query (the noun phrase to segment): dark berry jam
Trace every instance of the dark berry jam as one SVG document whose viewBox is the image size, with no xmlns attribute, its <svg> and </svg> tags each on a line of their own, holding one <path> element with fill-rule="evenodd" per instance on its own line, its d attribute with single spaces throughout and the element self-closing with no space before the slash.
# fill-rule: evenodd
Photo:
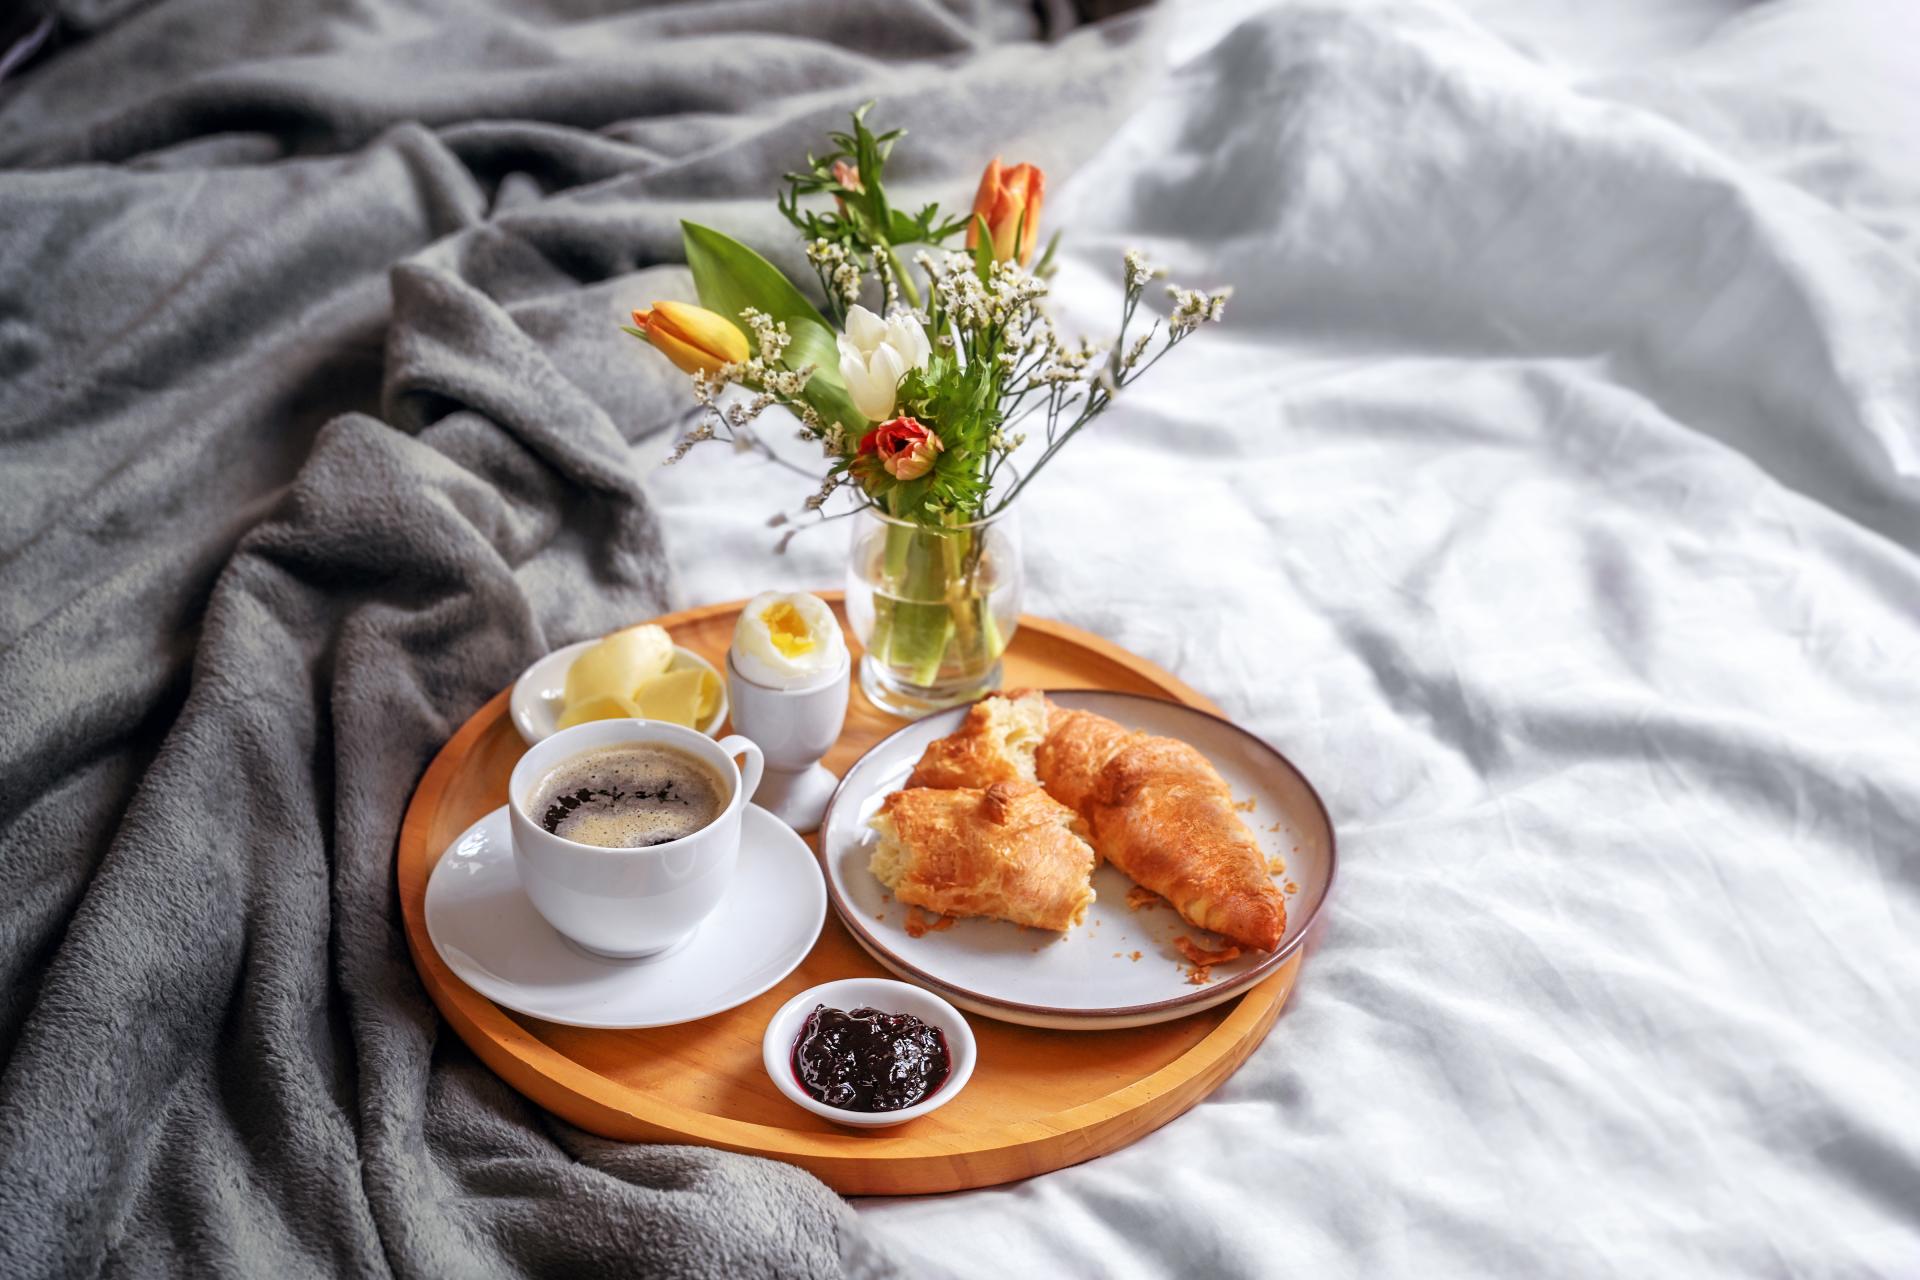
<svg viewBox="0 0 1920 1280">
<path fill-rule="evenodd" d="M 794 1044 L 791 1068 L 806 1094 L 827 1105 L 848 1111 L 871 1112 L 894 1111 L 914 1105 L 929 1097 L 945 1081 L 952 1067 L 944 1033 L 911 1014 L 890 1014 L 868 1007 L 846 1011 L 819 1006 L 808 1016 Z"/>
</svg>

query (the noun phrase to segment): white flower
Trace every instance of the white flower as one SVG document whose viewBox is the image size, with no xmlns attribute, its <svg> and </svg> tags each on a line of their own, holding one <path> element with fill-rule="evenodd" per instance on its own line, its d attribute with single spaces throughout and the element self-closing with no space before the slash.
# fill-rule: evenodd
<svg viewBox="0 0 1920 1280">
<path fill-rule="evenodd" d="M 856 408 L 871 421 L 884 422 L 893 416 L 899 382 L 909 371 L 926 366 L 930 356 L 930 345 L 924 329 L 911 315 L 896 313 L 885 320 L 862 306 L 854 305 L 848 311 L 845 332 L 837 336 L 841 374 Z"/>
<path fill-rule="evenodd" d="M 1167 292 L 1174 304 L 1169 320 L 1169 333 L 1176 339 L 1185 337 L 1204 323 L 1218 322 L 1223 318 L 1225 306 L 1233 291 L 1229 287 L 1210 295 L 1200 291 L 1170 285 Z"/>
</svg>

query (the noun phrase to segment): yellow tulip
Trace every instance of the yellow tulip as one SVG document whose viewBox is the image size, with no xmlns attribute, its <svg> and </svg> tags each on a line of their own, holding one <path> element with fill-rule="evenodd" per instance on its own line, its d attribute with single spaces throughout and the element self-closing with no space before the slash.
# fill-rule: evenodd
<svg viewBox="0 0 1920 1280">
<path fill-rule="evenodd" d="M 636 309 L 632 313 L 634 323 L 650 343 L 683 371 L 713 373 L 725 364 L 745 362 L 750 355 L 747 339 L 740 329 L 724 316 L 702 307 L 671 301 L 658 301 L 651 312 Z"/>
<path fill-rule="evenodd" d="M 991 239 L 992 253 L 996 262 L 1017 259 L 1023 266 L 1030 263 L 1035 250 L 1044 195 L 1044 173 L 1032 164 L 1021 164 L 1004 170 L 997 156 L 986 168 L 977 192 L 972 213 L 985 221 Z M 969 220 L 966 243 L 969 249 L 975 248 L 979 239 L 979 221 Z"/>
</svg>

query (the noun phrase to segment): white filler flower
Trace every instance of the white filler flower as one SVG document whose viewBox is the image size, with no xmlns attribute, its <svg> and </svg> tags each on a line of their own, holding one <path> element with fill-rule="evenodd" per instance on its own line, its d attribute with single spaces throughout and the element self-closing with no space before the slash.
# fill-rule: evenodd
<svg viewBox="0 0 1920 1280">
<path fill-rule="evenodd" d="M 926 366 L 930 356 L 930 344 L 920 323 L 909 314 L 897 313 L 886 319 L 857 304 L 849 309 L 844 333 L 837 336 L 841 374 L 856 408 L 871 421 L 884 422 L 893 416 L 898 385 L 908 371 Z"/>
</svg>

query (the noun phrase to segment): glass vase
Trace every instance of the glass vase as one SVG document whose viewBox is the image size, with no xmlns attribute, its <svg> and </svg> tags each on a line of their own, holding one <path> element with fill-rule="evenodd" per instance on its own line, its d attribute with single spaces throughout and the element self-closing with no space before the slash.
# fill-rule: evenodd
<svg viewBox="0 0 1920 1280">
<path fill-rule="evenodd" d="M 859 672 L 863 692 L 879 708 L 910 719 L 973 700 L 999 687 L 1002 656 L 1018 625 L 1023 584 L 1020 538 L 1015 507 L 967 524 L 925 526 L 896 519 L 872 507 L 854 514 L 845 602 L 851 626 L 865 651 Z"/>
</svg>

